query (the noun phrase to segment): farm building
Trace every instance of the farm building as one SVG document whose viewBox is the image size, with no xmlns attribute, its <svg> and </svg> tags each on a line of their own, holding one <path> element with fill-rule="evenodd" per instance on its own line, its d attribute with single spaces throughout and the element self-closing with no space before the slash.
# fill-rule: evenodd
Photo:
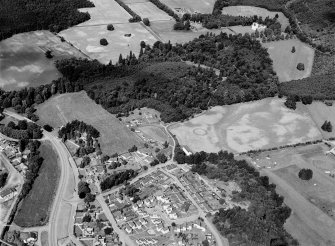
<svg viewBox="0 0 335 246">
<path fill-rule="evenodd" d="M 258 30 L 259 31 L 264 31 L 267 27 L 264 25 L 260 24 L 256 22 L 255 21 L 252 25 L 252 30 L 254 31 Z"/>
</svg>

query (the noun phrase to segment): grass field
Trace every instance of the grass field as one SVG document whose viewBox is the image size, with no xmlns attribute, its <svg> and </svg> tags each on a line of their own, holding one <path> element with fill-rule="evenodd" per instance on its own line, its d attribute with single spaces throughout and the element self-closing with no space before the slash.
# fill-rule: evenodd
<svg viewBox="0 0 335 246">
<path fill-rule="evenodd" d="M 79 26 L 103 25 L 118 23 L 128 23 L 128 19 L 132 17 L 127 11 L 116 2 L 113 0 L 92 0 L 90 1 L 94 3 L 95 7 L 91 8 L 85 8 L 79 9 L 80 11 L 89 13 L 91 17 L 90 20 L 89 20 L 78 25 Z"/>
<path fill-rule="evenodd" d="M 41 240 L 40 238 L 41 244 L 43 246 L 48 246 L 49 244 L 48 236 L 48 232 L 46 231 L 42 231 L 40 235 L 41 235 Z"/>
<path fill-rule="evenodd" d="M 39 150 L 41 155 L 44 159 L 43 163 L 39 171 L 39 175 L 35 180 L 32 189 L 22 203 L 13 221 L 18 225 L 24 227 L 29 227 L 42 225 L 48 222 L 49 210 L 53 200 L 53 197 L 55 193 L 57 188 L 57 184 L 60 173 L 58 162 L 58 156 L 54 151 L 50 143 L 46 142 L 42 142 L 42 144 Z"/>
<path fill-rule="evenodd" d="M 54 64 L 55 59 L 67 58 L 71 56 L 81 57 L 82 54 L 66 42 L 61 42 L 60 39 L 48 31 L 34 31 L 36 32 L 31 32 L 19 34 L 13 36 L 0 42 L 0 88 L 7 90 L 16 90 L 28 86 L 37 86 L 49 83 L 60 76 Z M 43 49 L 51 49 L 54 58 L 50 59 L 46 59 Z"/>
<path fill-rule="evenodd" d="M 171 8 L 171 9 L 180 8 L 185 9 L 189 12 L 195 12 L 195 11 L 199 13 L 212 13 L 215 0 L 182 0 L 184 1 L 178 0 L 161 0 L 161 2 L 165 4 Z"/>
<path fill-rule="evenodd" d="M 290 40 L 285 40 L 274 42 L 266 43 L 262 43 L 262 46 L 268 49 L 270 57 L 273 61 L 273 66 L 279 78 L 279 82 L 285 82 L 305 78 L 310 76 L 312 71 L 314 56 L 314 49 L 313 49 L 299 40 L 297 39 L 292 39 Z M 305 66 L 305 70 L 300 72 L 297 68 L 297 63 L 303 63 Z M 291 52 L 293 45 L 296 49 L 296 53 Z"/>
<path fill-rule="evenodd" d="M 262 149 L 308 141 L 322 138 L 321 134 L 310 117 L 308 113 L 303 107 L 299 107 L 294 111 L 287 109 L 284 105 L 284 99 L 270 98 L 255 102 L 215 107 L 196 117 L 184 123 L 180 123 L 176 125 L 171 129 L 172 133 L 176 135 L 178 140 L 181 144 L 189 146 L 194 151 L 199 151 L 216 152 L 222 149 L 234 152 L 242 152 L 254 149 Z"/>
<path fill-rule="evenodd" d="M 116 63 L 121 53 L 125 58 L 131 51 L 138 56 L 140 49 L 140 41 L 144 41 L 151 46 L 156 41 L 157 41 L 155 37 L 139 23 L 127 23 L 123 24 L 114 24 L 115 31 L 108 31 L 105 25 L 75 27 L 73 27 L 63 31 L 59 34 L 71 43 L 93 59 L 97 59 L 102 63 L 107 64 L 111 59 L 114 64 Z M 100 38 L 106 38 L 109 44 L 106 46 L 100 46 Z M 126 34 L 131 34 L 131 37 L 123 36 Z"/>
<path fill-rule="evenodd" d="M 312 118 L 315 122 L 317 126 L 321 129 L 321 127 L 324 123 L 326 120 L 331 122 L 334 128 L 335 126 L 335 105 L 331 106 L 328 106 L 322 102 L 319 102 L 315 101 L 310 105 L 306 105 L 307 108 Z M 333 130 L 332 132 L 328 132 L 321 130 L 322 135 L 326 138 L 335 137 L 335 131 Z"/>
<path fill-rule="evenodd" d="M 168 14 L 157 7 L 157 6 L 150 2 L 142 2 L 138 3 L 135 3 L 127 4 L 134 12 L 143 18 L 147 18 L 151 21 L 157 21 L 168 20 L 172 20 L 173 18 L 168 15 Z"/>
<path fill-rule="evenodd" d="M 222 14 L 225 14 L 235 16 L 246 16 L 251 17 L 255 15 L 260 16 L 264 19 L 269 16 L 270 18 L 274 18 L 277 13 L 279 15 L 278 20 L 281 24 L 283 32 L 288 25 L 289 25 L 289 21 L 282 12 L 278 12 L 270 11 L 264 8 L 249 6 L 230 6 L 228 7 L 224 7 L 222 10 Z"/>
<path fill-rule="evenodd" d="M 121 124 L 117 118 L 98 105 L 86 95 L 83 91 L 78 93 L 64 94 L 56 96 L 41 104 L 37 108 L 37 113 L 40 119 L 40 123 L 44 124 L 46 123 L 51 125 L 56 128 L 62 126 L 67 122 L 76 119 L 80 120 L 95 127 L 100 132 L 101 136 L 99 139 L 103 153 L 108 154 L 112 154 L 116 152 L 121 153 L 125 152 L 135 144 L 139 147 L 142 143 L 139 138 L 132 133 L 125 125 Z"/>
<path fill-rule="evenodd" d="M 285 197 L 284 201 L 292 210 L 292 214 L 285 224 L 286 230 L 299 241 L 300 245 L 314 246 L 323 245 L 335 245 L 335 235 L 333 232 L 335 224 L 335 196 L 334 192 L 335 180 L 324 171 L 335 170 L 335 157 L 325 154 L 330 149 L 323 143 L 314 145 L 304 146 L 277 151 L 266 152 L 258 154 L 251 159 L 251 162 L 261 168 L 261 173 L 269 176 L 270 180 L 276 184 L 278 192 Z M 308 181 L 304 181 L 298 178 L 298 173 L 301 168 L 308 168 L 313 170 L 313 178 Z"/>
<path fill-rule="evenodd" d="M 171 41 L 171 43 L 185 43 L 197 38 L 201 35 L 210 32 L 217 34 L 220 34 L 220 32 L 226 32 L 229 34 L 233 34 L 235 33 L 228 28 L 226 28 L 209 30 L 198 25 L 196 29 L 197 30 L 185 31 L 177 31 L 173 30 L 173 26 L 175 22 L 176 21 L 170 20 L 172 21 L 161 21 L 151 22 L 151 28 L 156 35 L 162 40 L 165 42 Z"/>
</svg>

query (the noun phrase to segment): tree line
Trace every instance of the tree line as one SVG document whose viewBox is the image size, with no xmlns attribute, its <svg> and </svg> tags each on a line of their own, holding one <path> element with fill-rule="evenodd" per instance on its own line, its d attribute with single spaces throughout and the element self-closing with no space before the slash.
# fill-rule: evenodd
<svg viewBox="0 0 335 246">
<path fill-rule="evenodd" d="M 22 140 L 35 139 L 40 139 L 43 137 L 43 133 L 41 127 L 36 124 L 32 122 L 28 122 L 25 120 L 22 120 L 18 121 L 17 125 L 12 121 L 11 121 L 6 125 L 8 126 L 2 125 L 0 125 L 0 132 L 6 136 L 10 138 Z"/>
<path fill-rule="evenodd" d="M 115 0 L 118 4 L 124 8 L 124 9 L 133 17 L 129 19 L 129 22 L 133 23 L 134 22 L 140 22 L 142 20 L 140 16 L 133 11 L 130 7 L 121 0 Z"/>
<path fill-rule="evenodd" d="M 222 235 L 228 238 L 229 242 L 236 242 L 247 245 L 298 245 L 297 241 L 293 239 L 291 235 L 284 230 L 284 223 L 291 213 L 291 209 L 283 203 L 284 198 L 276 193 L 274 184 L 270 184 L 267 176 L 261 176 L 257 170 L 244 160 L 235 160 L 234 155 L 226 151 L 222 151 L 215 153 L 198 152 L 187 157 L 179 146 L 177 146 L 175 156 L 177 163 L 186 163 L 192 165 L 192 171 L 205 176 L 211 179 L 217 179 L 225 182 L 234 181 L 240 186 L 241 192 L 234 193 L 232 199 L 236 201 L 249 201 L 250 204 L 247 210 L 237 207 L 225 210 L 221 209 L 214 216 L 213 222 Z"/>
<path fill-rule="evenodd" d="M 133 169 L 129 169 L 124 171 L 123 171 L 110 175 L 103 180 L 100 184 L 102 191 L 109 189 L 110 189 L 115 186 L 122 184 L 128 181 L 137 176 L 138 173 L 134 170 Z"/>
<path fill-rule="evenodd" d="M 93 3 L 87 0 L 51 0 L 47 1 L 41 0 L 2 0 L 0 10 L 0 40 L 11 37 L 13 35 L 18 33 L 39 30 L 49 30 L 53 32 L 58 32 L 67 28 L 81 23 L 90 19 L 90 15 L 87 13 L 79 12 L 78 8 L 94 7 Z"/>
</svg>

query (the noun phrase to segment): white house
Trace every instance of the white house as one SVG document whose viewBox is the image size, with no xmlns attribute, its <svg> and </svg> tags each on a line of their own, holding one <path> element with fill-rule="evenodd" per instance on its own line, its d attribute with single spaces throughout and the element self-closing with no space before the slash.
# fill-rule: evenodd
<svg viewBox="0 0 335 246">
<path fill-rule="evenodd" d="M 264 31 L 267 27 L 264 25 L 260 24 L 256 22 L 254 22 L 251 27 L 253 31 L 257 31 L 256 30 L 260 31 Z"/>
</svg>

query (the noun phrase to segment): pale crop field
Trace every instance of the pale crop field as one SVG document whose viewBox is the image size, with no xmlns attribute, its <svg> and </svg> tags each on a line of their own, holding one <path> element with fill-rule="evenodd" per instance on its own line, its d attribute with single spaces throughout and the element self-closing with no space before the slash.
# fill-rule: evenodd
<svg viewBox="0 0 335 246">
<path fill-rule="evenodd" d="M 297 39 L 293 39 L 289 40 L 283 40 L 274 42 L 266 43 L 262 43 L 262 46 L 268 49 L 269 56 L 273 61 L 273 67 L 277 74 L 280 82 L 285 82 L 293 80 L 296 80 L 308 77 L 311 75 L 313 64 L 315 51 L 310 47 L 306 44 Z M 297 68 L 298 63 L 303 63 L 306 69 L 300 72 Z M 291 52 L 293 45 L 296 49 L 295 54 Z"/>
<path fill-rule="evenodd" d="M 322 135 L 304 108 L 300 107 L 293 111 L 284 106 L 284 99 L 272 98 L 260 100 L 256 102 L 244 103 L 226 106 L 217 106 L 190 120 L 176 125 L 170 131 L 176 135 L 180 144 L 189 146 L 192 151 L 197 151 L 216 152 L 222 150 L 227 150 L 236 153 L 259 149 L 263 149 L 319 139 L 321 139 Z"/>
<path fill-rule="evenodd" d="M 113 115 L 108 112 L 88 97 L 84 91 L 77 93 L 69 93 L 56 96 L 37 106 L 37 114 L 40 118 L 40 124 L 48 124 L 56 128 L 66 124 L 68 122 L 77 119 L 91 125 L 97 129 L 100 133 L 99 143 L 101 144 L 101 149 L 104 154 L 114 154 L 115 152 L 122 153 L 127 152 L 129 148 L 135 145 L 141 148 L 142 142 L 139 137 L 132 132 Z"/>
<path fill-rule="evenodd" d="M 94 3 L 95 7 L 91 8 L 84 8 L 78 9 L 82 12 L 87 12 L 89 13 L 91 17 L 88 21 L 81 23 L 78 26 L 103 25 L 109 24 L 112 23 L 112 24 L 117 23 L 128 23 L 129 18 L 133 17 L 122 7 L 116 2 L 113 0 L 92 0 L 90 1 Z"/>
<path fill-rule="evenodd" d="M 107 64 L 112 60 L 113 64 L 117 62 L 121 53 L 124 58 L 132 51 L 137 57 L 140 51 L 140 42 L 145 40 L 146 44 L 153 45 L 157 40 L 150 32 L 139 23 L 127 23 L 123 24 L 114 24 L 115 31 L 107 31 L 107 25 L 73 27 L 63 31 L 59 34 L 76 47 L 93 59 L 96 59 L 102 63 Z M 106 38 L 109 44 L 105 46 L 100 45 L 100 39 Z M 131 34 L 131 37 L 126 37 L 125 34 Z"/>
<path fill-rule="evenodd" d="M 127 4 L 131 9 L 143 19 L 143 18 L 147 18 L 151 21 L 157 21 L 168 20 L 172 20 L 173 18 L 153 4 L 154 3 L 148 2 L 141 2 L 139 3 L 135 3 Z"/>
<path fill-rule="evenodd" d="M 235 16 L 243 16 L 252 17 L 255 15 L 263 17 L 263 21 L 266 17 L 274 18 L 277 13 L 278 15 L 278 20 L 281 24 L 281 25 L 283 32 L 288 25 L 289 25 L 289 21 L 285 15 L 281 12 L 270 11 L 264 8 L 249 6 L 227 6 L 229 7 L 224 7 L 222 10 L 222 14 L 230 15 Z"/>
<path fill-rule="evenodd" d="M 184 1 L 178 0 L 161 0 L 161 2 L 168 6 L 172 9 L 175 10 L 175 8 L 180 8 L 184 9 L 189 12 L 193 12 L 204 13 L 204 14 L 208 13 L 212 13 L 215 0 L 182 0 Z"/>
</svg>

